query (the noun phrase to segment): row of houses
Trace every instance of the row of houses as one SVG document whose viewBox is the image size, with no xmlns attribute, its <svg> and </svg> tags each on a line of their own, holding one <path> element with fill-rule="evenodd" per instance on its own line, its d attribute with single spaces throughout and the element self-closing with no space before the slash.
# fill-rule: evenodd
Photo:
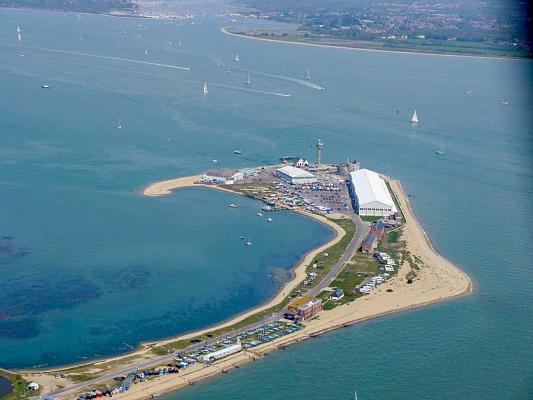
<svg viewBox="0 0 533 400">
<path fill-rule="evenodd" d="M 361 248 L 362 253 L 372 253 L 377 244 L 381 239 L 384 233 L 385 233 L 385 229 L 386 225 L 383 220 L 377 220 L 379 221 L 374 221 L 370 231 L 367 236 L 362 243 Z"/>
</svg>

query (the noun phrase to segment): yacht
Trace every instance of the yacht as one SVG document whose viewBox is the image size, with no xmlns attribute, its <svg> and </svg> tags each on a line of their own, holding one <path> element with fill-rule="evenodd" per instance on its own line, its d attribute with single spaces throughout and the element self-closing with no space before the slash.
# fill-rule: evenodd
<svg viewBox="0 0 533 400">
<path fill-rule="evenodd" d="M 443 155 L 444 153 L 444 147 L 442 143 L 441 144 L 441 145 L 438 151 L 437 149 L 435 152 L 436 155 Z"/>
<path fill-rule="evenodd" d="M 205 82 L 203 88 L 203 94 L 206 95 L 208 94 L 208 87 L 207 82 Z"/>
<path fill-rule="evenodd" d="M 268 217 L 270 218 L 267 218 L 268 223 L 269 222 L 273 222 L 272 218 Z"/>
<path fill-rule="evenodd" d="M 47 84 L 44 84 L 40 86 L 42 87 L 40 88 L 44 89 L 48 89 L 51 87 Z"/>
<path fill-rule="evenodd" d="M 243 154 L 242 151 L 238 150 L 234 150 L 233 153 L 237 155 L 242 155 Z"/>
<path fill-rule="evenodd" d="M 247 85 L 251 85 L 250 74 L 248 73 L 245 83 Z"/>
<path fill-rule="evenodd" d="M 232 203 L 228 206 L 231 208 L 237 208 L 237 205 L 233 203 Z"/>
<path fill-rule="evenodd" d="M 419 121 L 416 110 L 415 110 L 413 115 L 411 119 L 411 123 L 415 124 L 419 122 Z"/>
<path fill-rule="evenodd" d="M 118 130 L 121 130 L 123 127 L 121 123 L 120 119 L 119 119 L 117 127 Z"/>
<path fill-rule="evenodd" d="M 239 55 L 237 52 L 234 59 L 234 62 L 239 62 L 240 60 Z"/>
<path fill-rule="evenodd" d="M 247 242 L 244 244 L 247 246 L 252 246 L 252 244 L 251 237 L 249 237 Z"/>
<path fill-rule="evenodd" d="M 263 214 L 259 212 L 258 211 L 256 215 L 260 217 L 264 216 L 263 215 Z"/>
<path fill-rule="evenodd" d="M 309 68 L 307 69 L 306 80 L 309 81 L 311 79 L 310 74 L 310 70 Z"/>
<path fill-rule="evenodd" d="M 503 100 L 500 102 L 504 105 L 509 105 L 510 104 L 509 100 Z"/>
<path fill-rule="evenodd" d="M 21 31 L 20 26 L 17 26 L 17 37 L 19 42 L 23 41 L 22 40 L 21 35 Z"/>
</svg>

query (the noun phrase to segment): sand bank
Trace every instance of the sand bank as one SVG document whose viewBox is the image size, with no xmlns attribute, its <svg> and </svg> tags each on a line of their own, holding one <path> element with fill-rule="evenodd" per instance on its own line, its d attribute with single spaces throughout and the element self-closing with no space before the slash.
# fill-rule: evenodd
<svg viewBox="0 0 533 400">
<path fill-rule="evenodd" d="M 405 277 L 411 268 L 406 261 L 401 265 L 397 275 L 366 296 L 362 297 L 351 303 L 321 313 L 317 319 L 306 321 L 304 329 L 295 333 L 256 347 L 252 351 L 244 351 L 220 361 L 211 366 L 196 365 L 175 376 L 165 376 L 146 383 L 136 385 L 128 392 L 113 398 L 133 400 L 147 399 L 152 395 L 157 395 L 185 387 L 199 380 L 208 378 L 231 369 L 242 364 L 257 360 L 264 354 L 352 324 L 393 313 L 407 310 L 465 295 L 472 291 L 472 283 L 469 277 L 455 265 L 441 256 L 436 252 L 414 214 L 399 182 L 390 179 L 390 185 L 398 200 L 406 218 L 406 223 L 403 229 L 402 238 L 406 243 L 406 249 L 413 255 L 421 259 L 425 266 L 418 271 L 418 275 L 412 284 L 407 284 Z M 393 289 L 392 293 L 386 290 Z"/>
<path fill-rule="evenodd" d="M 281 43 L 295 45 L 311 46 L 327 48 L 332 48 L 345 50 L 360 51 L 387 53 L 393 53 L 418 55 L 427 56 L 452 57 L 484 59 L 498 59 L 507 60 L 505 59 L 519 60 L 523 59 L 528 61 L 528 58 L 515 57 L 488 55 L 474 55 L 454 54 L 430 52 L 424 52 L 406 49 L 405 50 L 381 49 L 376 49 L 361 47 L 351 47 L 339 45 L 325 44 L 284 40 L 272 39 L 230 32 L 227 27 L 223 27 L 219 30 L 226 34 L 248 39 L 265 41 L 275 43 Z"/>
<path fill-rule="evenodd" d="M 142 383 L 136 384 L 130 391 L 113 397 L 119 399 L 140 400 L 185 387 L 197 381 L 225 372 L 242 364 L 257 360 L 265 353 L 296 343 L 345 326 L 393 313 L 412 309 L 468 294 L 472 289 L 472 283 L 469 277 L 459 268 L 436 252 L 422 227 L 416 218 L 399 182 L 389 178 L 390 185 L 405 216 L 406 222 L 402 230 L 401 239 L 405 241 L 407 250 L 424 264 L 413 283 L 409 285 L 405 277 L 411 270 L 407 260 L 399 267 L 398 274 L 369 294 L 345 305 L 338 306 L 332 310 L 322 312 L 317 318 L 306 322 L 303 329 L 295 333 L 256 347 L 251 351 L 244 351 L 219 361 L 209 366 L 196 364 L 176 375 L 167 375 Z M 295 278 L 285 285 L 278 295 L 266 304 L 243 314 L 219 326 L 157 343 L 162 344 L 179 339 L 187 339 L 217 328 L 231 325 L 243 318 L 280 302 L 298 282 L 305 278 L 305 267 L 318 252 L 338 241 L 345 233 L 342 229 L 324 218 L 316 215 L 308 215 L 337 229 L 337 235 L 332 241 L 307 254 L 295 268 Z M 201 178 L 197 176 L 170 180 L 153 184 L 144 189 L 144 195 L 155 196 L 167 195 L 180 188 L 195 186 L 223 189 L 219 187 L 195 183 Z M 130 354 L 133 363 L 149 357 L 141 351 L 134 357 Z M 71 392 L 57 397 L 67 399 L 76 398 Z"/>
</svg>

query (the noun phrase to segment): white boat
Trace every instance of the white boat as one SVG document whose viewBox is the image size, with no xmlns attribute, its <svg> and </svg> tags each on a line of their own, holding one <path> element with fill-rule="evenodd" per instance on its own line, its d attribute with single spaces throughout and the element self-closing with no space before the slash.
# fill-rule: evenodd
<svg viewBox="0 0 533 400">
<path fill-rule="evenodd" d="M 268 223 L 269 222 L 273 222 L 272 218 L 268 217 L 270 218 L 267 218 Z"/>
<path fill-rule="evenodd" d="M 251 238 L 249 235 L 248 241 L 244 244 L 247 246 L 252 246 L 252 243 Z"/>
<path fill-rule="evenodd" d="M 444 154 L 443 145 L 442 143 L 439 149 L 440 150 L 435 151 L 435 154 L 438 155 L 442 155 Z"/>
<path fill-rule="evenodd" d="M 244 236 L 240 236 L 240 239 L 243 240 L 244 240 Z"/>
<path fill-rule="evenodd" d="M 212 162 L 212 163 L 216 163 L 219 161 L 217 159 L 213 159 Z"/>
<path fill-rule="evenodd" d="M 234 150 L 233 153 L 237 155 L 241 155 L 243 154 L 241 150 Z"/>
<path fill-rule="evenodd" d="M 121 123 L 121 120 L 119 119 L 117 127 L 118 130 L 121 130 L 123 127 Z"/>
<path fill-rule="evenodd" d="M 250 74 L 248 73 L 245 83 L 247 85 L 251 85 Z"/>
<path fill-rule="evenodd" d="M 234 59 L 234 62 L 239 62 L 240 60 L 239 55 L 237 52 Z"/>
<path fill-rule="evenodd" d="M 149 50 L 145 49 L 145 55 L 148 55 L 148 51 Z"/>
<path fill-rule="evenodd" d="M 415 110 L 413 115 L 411 119 L 411 123 L 415 124 L 419 122 L 419 121 L 416 110 Z"/>
<path fill-rule="evenodd" d="M 207 82 L 205 82 L 203 88 L 203 94 L 206 95 L 208 94 L 208 87 Z"/>
<path fill-rule="evenodd" d="M 22 40 L 21 35 L 21 31 L 20 26 L 17 26 L 17 38 L 20 43 Z"/>
<path fill-rule="evenodd" d="M 509 100 L 503 100 L 500 102 L 504 105 L 509 105 L 510 104 Z"/>
<path fill-rule="evenodd" d="M 40 86 L 42 87 L 40 88 L 44 89 L 48 89 L 51 87 L 47 84 L 44 84 Z"/>
<path fill-rule="evenodd" d="M 237 208 L 237 205 L 233 203 L 232 203 L 228 206 L 231 208 Z"/>
<path fill-rule="evenodd" d="M 256 215 L 260 217 L 264 216 L 263 215 L 263 214 L 259 212 L 258 211 Z"/>
<path fill-rule="evenodd" d="M 306 80 L 310 81 L 309 80 L 311 79 L 310 74 L 310 70 L 309 68 L 307 69 Z"/>
</svg>

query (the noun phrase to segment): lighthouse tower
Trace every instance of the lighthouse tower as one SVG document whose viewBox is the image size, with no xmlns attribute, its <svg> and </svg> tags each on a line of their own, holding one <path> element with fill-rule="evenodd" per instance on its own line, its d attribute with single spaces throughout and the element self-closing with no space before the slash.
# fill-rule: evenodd
<svg viewBox="0 0 533 400">
<path fill-rule="evenodd" d="M 324 145 L 321 140 L 322 139 L 319 139 L 316 145 L 316 166 L 319 166 L 321 162 L 321 152 L 324 146 Z"/>
</svg>

